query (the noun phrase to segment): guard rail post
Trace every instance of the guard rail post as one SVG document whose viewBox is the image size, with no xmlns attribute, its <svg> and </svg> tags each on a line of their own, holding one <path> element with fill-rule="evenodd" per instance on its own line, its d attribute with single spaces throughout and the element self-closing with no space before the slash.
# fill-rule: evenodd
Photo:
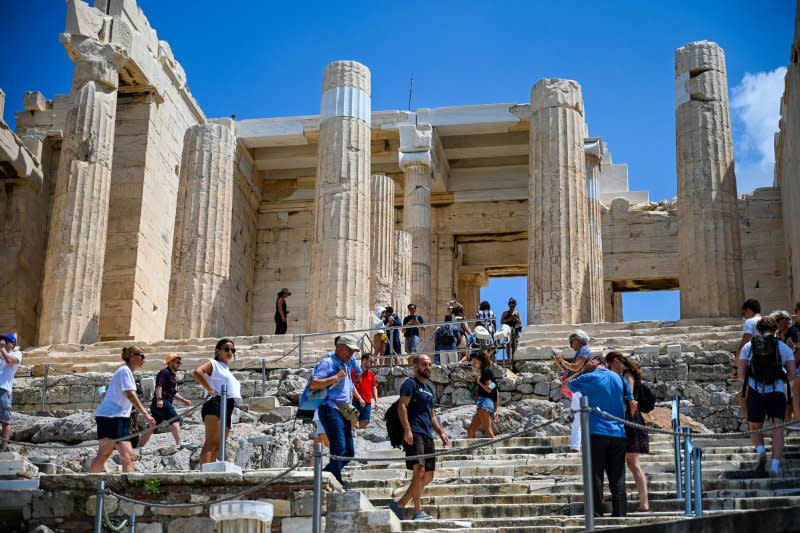
<svg viewBox="0 0 800 533">
<path fill-rule="evenodd" d="M 45 364 L 44 374 L 42 383 L 41 404 L 40 410 L 43 411 L 45 410 L 48 382 L 48 378 L 49 374 L 50 364 Z"/>
<path fill-rule="evenodd" d="M 105 496 L 105 484 L 103 480 L 99 480 L 97 485 L 96 504 L 94 522 L 94 533 L 103 533 L 104 494 Z"/>
<path fill-rule="evenodd" d="M 322 533 L 321 528 L 322 502 L 322 465 L 323 451 L 321 443 L 316 443 L 314 451 L 314 467 L 313 490 L 313 506 L 312 533 Z"/>
<path fill-rule="evenodd" d="M 679 406 L 680 398 L 675 394 L 672 399 L 672 421 L 674 452 L 675 478 L 676 482 L 676 497 L 679 501 L 683 497 L 682 490 L 682 477 L 681 454 L 680 427 L 680 404 Z"/>
<path fill-rule="evenodd" d="M 684 488 L 685 510 L 685 514 L 688 518 L 692 516 L 692 502 L 691 485 L 692 481 L 691 464 L 692 449 L 691 436 L 691 428 L 682 428 L 684 435 Z"/>
<path fill-rule="evenodd" d="M 702 498 L 703 489 L 702 474 L 701 460 L 702 461 L 702 448 L 694 448 L 693 451 L 694 486 L 695 508 L 695 517 L 700 519 L 703 515 Z"/>
<path fill-rule="evenodd" d="M 221 385 L 220 410 L 219 416 L 220 422 L 220 437 L 219 454 L 218 459 L 221 463 L 225 461 L 226 436 L 227 437 L 226 431 L 227 417 L 227 385 Z"/>
<path fill-rule="evenodd" d="M 582 462 L 584 493 L 584 501 L 585 531 L 594 531 L 594 512 L 593 489 L 593 478 L 591 458 L 590 430 L 589 419 L 590 415 L 588 398 L 584 394 L 580 401 L 580 406 L 581 410 L 579 414 L 580 418 L 582 451 Z"/>
<path fill-rule="evenodd" d="M 303 352 L 304 336 L 300 334 L 298 344 L 298 355 L 299 367 L 302 367 L 303 363 Z"/>
<path fill-rule="evenodd" d="M 129 516 L 128 521 L 129 529 L 129 533 L 135 533 L 136 529 L 135 525 L 136 521 L 136 515 L 132 512 Z"/>
</svg>

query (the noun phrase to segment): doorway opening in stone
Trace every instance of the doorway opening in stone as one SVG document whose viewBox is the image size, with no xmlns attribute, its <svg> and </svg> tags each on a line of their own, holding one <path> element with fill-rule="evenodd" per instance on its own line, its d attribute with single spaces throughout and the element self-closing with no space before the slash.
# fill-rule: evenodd
<svg viewBox="0 0 800 533">
<path fill-rule="evenodd" d="M 622 293 L 622 303 L 623 321 L 633 321 L 652 320 L 675 321 L 680 319 L 680 290 L 660 290 L 658 291 L 635 291 Z"/>
<path fill-rule="evenodd" d="M 502 314 L 508 307 L 508 301 L 512 296 L 517 302 L 517 309 L 521 316 L 523 324 L 527 324 L 527 276 L 510 276 L 508 277 L 489 277 L 487 286 L 480 289 L 480 301 L 487 300 L 490 304 L 497 317 L 498 323 Z M 477 310 L 477 306 L 475 310 L 464 309 L 466 313 L 471 313 L 473 317 Z"/>
</svg>

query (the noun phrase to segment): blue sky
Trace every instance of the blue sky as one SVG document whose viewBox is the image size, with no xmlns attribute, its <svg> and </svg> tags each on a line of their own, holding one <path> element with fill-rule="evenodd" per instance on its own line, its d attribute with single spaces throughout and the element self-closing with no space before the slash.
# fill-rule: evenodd
<svg viewBox="0 0 800 533">
<path fill-rule="evenodd" d="M 605 138 L 616 161 L 629 163 L 631 190 L 648 189 L 653 200 L 674 198 L 675 191 L 673 52 L 680 45 L 699 39 L 715 40 L 726 50 L 729 82 L 734 98 L 734 135 L 740 192 L 771 183 L 770 125 L 777 123 L 777 100 L 782 83 L 782 71 L 790 56 L 795 0 L 635 2 L 513 2 L 431 1 L 273 2 L 242 0 L 232 3 L 204 0 L 183 3 L 138 0 L 162 40 L 167 40 L 185 69 L 192 92 L 209 117 L 236 115 L 245 118 L 318 113 L 322 72 L 328 62 L 343 58 L 359 60 L 371 68 L 373 110 L 406 108 L 410 77 L 415 77 L 413 108 L 499 102 L 528 102 L 531 85 L 543 77 L 573 78 L 582 84 L 590 134 Z M 6 1 L 0 7 L 0 87 L 6 91 L 5 121 L 13 123 L 13 114 L 22 110 L 22 91 L 39 89 L 49 98 L 69 90 L 71 65 L 57 36 L 64 28 L 65 5 L 62 0 Z M 677 300 L 671 305 L 626 305 L 626 319 L 657 318 L 668 312 L 677 317 Z M 490 299 L 504 305 L 507 297 L 489 289 Z M 525 284 L 518 281 L 516 294 L 520 296 Z"/>
</svg>

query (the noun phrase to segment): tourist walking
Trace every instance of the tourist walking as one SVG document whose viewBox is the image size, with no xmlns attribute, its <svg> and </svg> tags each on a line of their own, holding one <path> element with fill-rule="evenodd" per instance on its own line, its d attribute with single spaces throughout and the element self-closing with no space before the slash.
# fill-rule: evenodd
<svg viewBox="0 0 800 533">
<path fill-rule="evenodd" d="M 444 447 L 449 443 L 449 437 L 444 431 L 434 411 L 435 396 L 434 391 L 429 382 L 432 366 L 431 359 L 426 355 L 418 355 L 413 360 L 414 377 L 406 379 L 401 387 L 398 405 L 398 415 L 404 431 L 403 444 L 406 457 L 436 453 L 433 435 L 434 430 L 439 436 Z M 416 459 L 407 459 L 406 464 L 407 469 L 412 471 L 412 480 L 407 490 L 397 502 L 390 502 L 389 507 L 401 521 L 404 517 L 404 509 L 409 502 L 413 502 L 414 512 L 413 520 L 430 520 L 431 516 L 421 509 L 422 495 L 425 488 L 433 479 L 436 465 L 436 457 Z"/>
<path fill-rule="evenodd" d="M 649 454 L 649 435 L 647 429 L 642 429 L 626 426 L 626 448 L 625 461 L 634 479 L 639 495 L 639 504 L 637 512 L 650 512 L 646 476 L 640 462 L 640 454 Z M 638 399 L 642 384 L 642 375 L 640 367 L 635 361 L 624 356 L 620 352 L 612 351 L 607 354 L 605 358 L 607 368 L 621 376 L 626 380 L 633 393 L 633 398 Z M 630 409 L 626 409 L 626 419 L 643 426 L 647 424 L 638 408 L 635 414 L 631 414 Z"/>
<path fill-rule="evenodd" d="M 416 354 L 418 350 L 420 339 L 420 327 L 424 322 L 423 317 L 417 313 L 417 308 L 415 304 L 409 304 L 407 308 L 408 314 L 403 320 L 403 326 L 410 326 L 403 328 L 403 333 L 405 340 L 405 346 L 406 354 L 411 355 Z"/>
<path fill-rule="evenodd" d="M 794 324 L 791 315 L 786 311 L 779 310 L 772 313 L 770 316 L 775 322 L 777 327 L 776 336 L 784 342 L 792 351 L 794 355 L 795 365 L 796 369 L 800 367 L 800 327 Z M 785 420 L 795 420 L 800 419 L 800 412 L 795 412 L 793 408 L 794 400 L 800 393 L 800 379 L 796 377 L 793 383 L 791 382 L 787 383 L 787 403 Z M 796 424 L 791 428 L 795 429 Z"/>
<path fill-rule="evenodd" d="M 275 335 L 281 335 L 286 333 L 288 328 L 288 308 L 286 298 L 292 294 L 287 288 L 283 288 L 277 295 L 275 306 L 275 312 L 274 319 L 276 324 Z"/>
<path fill-rule="evenodd" d="M 156 375 L 154 394 L 151 402 L 150 411 L 157 423 L 160 424 L 165 421 L 174 419 L 178 415 L 173 405 L 174 399 L 179 401 L 189 408 L 192 402 L 177 393 L 177 378 L 176 373 L 182 365 L 182 358 L 174 352 L 165 357 L 165 367 Z M 191 443 L 182 440 L 180 436 L 180 427 L 181 419 L 179 418 L 170 423 L 170 431 L 177 446 L 191 448 L 195 446 Z M 143 434 L 136 447 L 144 447 L 154 432 L 150 431 Z"/>
<path fill-rule="evenodd" d="M 496 324 L 496 317 L 494 313 L 491 309 L 491 304 L 485 300 L 479 304 L 479 308 L 476 314 L 476 325 L 482 325 L 489 333 L 492 340 L 497 329 Z"/>
<path fill-rule="evenodd" d="M 497 417 L 499 406 L 499 395 L 496 380 L 491 370 L 491 361 L 485 350 L 480 350 L 471 361 L 473 369 L 477 372 L 475 397 L 476 401 L 476 412 L 467 431 L 468 438 L 474 438 L 479 428 L 486 438 L 494 438 L 495 434 L 492 427 L 493 419 Z"/>
<path fill-rule="evenodd" d="M 133 372 L 143 365 L 145 358 L 144 352 L 136 346 L 122 348 L 122 359 L 125 363 L 114 372 L 101 402 L 95 412 L 99 445 L 98 452 L 89 468 L 89 473 L 99 473 L 103 471 L 106 462 L 116 448 L 121 459 L 123 472 L 135 472 L 134 448 L 130 440 L 115 440 L 130 436 L 130 421 L 132 406 L 145 416 L 148 426 L 153 427 L 157 422 L 145 408 L 136 394 L 136 384 Z"/>
<path fill-rule="evenodd" d="M 327 396 L 318 409 L 319 418 L 329 441 L 331 454 L 342 457 L 352 457 L 354 453 L 352 418 L 350 412 L 352 408 L 351 402 L 354 390 L 349 364 L 354 354 L 360 350 L 357 339 L 349 335 L 341 335 L 336 339 L 335 351 L 324 358 L 314 369 L 310 387 L 312 391 L 327 389 Z M 349 461 L 335 460 L 331 459 L 325 467 L 326 471 L 331 472 L 340 484 L 346 488 L 342 475 L 342 470 Z"/>
<path fill-rule="evenodd" d="M 235 406 L 242 402 L 240 383 L 233 375 L 230 369 L 230 363 L 235 357 L 236 349 L 233 340 L 226 338 L 222 338 L 216 343 L 214 358 L 207 361 L 194 370 L 194 377 L 205 392 L 204 396 L 206 400 L 201 409 L 201 416 L 204 423 L 205 433 L 205 439 L 200 455 L 200 465 L 216 461 L 219 453 L 221 439 L 227 439 L 232 425 L 232 415 Z M 221 435 L 220 427 L 221 391 L 225 385 L 227 398 L 225 406 L 226 418 L 226 424 L 225 435 Z"/>
<path fill-rule="evenodd" d="M 398 356 L 402 354 L 402 345 L 401 340 L 400 327 L 402 324 L 399 317 L 391 306 L 387 306 L 384 312 L 383 317 L 384 326 L 386 329 L 388 340 L 387 355 L 396 357 L 395 362 L 398 365 L 400 361 Z"/>
<path fill-rule="evenodd" d="M 373 355 L 382 359 L 378 362 L 388 363 L 388 361 L 383 360 L 388 346 L 388 336 L 385 329 L 383 317 L 385 312 L 385 307 L 379 305 L 375 308 L 372 320 L 373 318 L 373 327 L 375 331 L 372 341 L 373 345 Z"/>
<path fill-rule="evenodd" d="M 623 424 L 594 412 L 590 412 L 590 448 L 592 466 L 594 515 L 599 517 L 603 516 L 603 477 L 607 475 L 612 501 L 612 517 L 622 517 L 627 515 L 627 499 L 625 487 L 625 458 L 627 443 L 625 431 Z M 590 407 L 600 409 L 619 418 L 624 418 L 626 413 L 626 402 L 631 413 L 635 415 L 638 409 L 628 382 L 615 373 L 603 367 L 602 359 L 596 355 L 584 368 L 582 374 L 567 382 L 567 386 L 575 393 L 580 393 L 588 397 Z"/>
<path fill-rule="evenodd" d="M 518 341 L 522 328 L 522 322 L 520 314 L 516 309 L 517 302 L 514 298 L 510 298 L 508 302 L 508 309 L 501 314 L 501 323 L 509 326 L 512 330 L 512 334 L 508 345 L 506 349 L 508 350 L 508 355 L 507 359 L 513 359 L 514 353 L 516 352 Z"/>
<path fill-rule="evenodd" d="M 355 384 L 354 395 L 354 405 L 358 411 L 358 425 L 360 429 L 366 429 L 371 419 L 371 412 L 378 407 L 378 397 L 377 382 L 375 374 L 371 371 L 374 361 L 372 357 L 368 354 L 362 354 L 361 359 L 361 371 L 359 376 L 354 368 L 351 369 L 351 378 Z"/>
<path fill-rule="evenodd" d="M 446 315 L 444 319 L 445 323 L 436 328 L 434 335 L 434 341 L 435 361 L 443 366 L 458 362 L 459 359 L 457 350 L 460 339 L 462 337 L 461 328 L 452 322 L 453 319 L 451 315 Z"/>
<path fill-rule="evenodd" d="M 796 376 L 796 368 L 793 353 L 786 344 L 775 336 L 777 326 L 770 317 L 759 319 L 756 325 L 757 333 L 742 349 L 738 361 L 738 377 L 746 383 L 747 420 L 751 430 L 761 429 L 766 418 L 772 424 L 781 424 L 784 419 L 787 399 L 786 394 L 786 383 L 792 383 Z M 779 477 L 781 472 L 780 465 L 784 444 L 784 428 L 772 429 L 772 458 L 769 469 L 769 477 Z M 755 470 L 757 474 L 764 474 L 766 470 L 767 455 L 764 445 L 764 436 L 760 433 L 752 433 L 752 439 L 758 458 Z M 798 400 L 794 398 L 794 407 L 798 408 Z"/>
<path fill-rule="evenodd" d="M 464 316 L 464 309 L 462 305 L 456 302 L 453 309 L 453 321 L 457 323 L 461 334 L 458 340 L 458 349 L 460 357 L 460 361 L 467 361 L 470 355 L 472 340 L 472 331 Z"/>
<path fill-rule="evenodd" d="M 577 375 L 579 375 L 587 361 L 593 356 L 588 346 L 589 338 L 587 334 L 582 330 L 575 330 L 569 335 L 568 340 L 570 346 L 576 353 L 572 362 L 565 361 L 562 355 L 555 356 L 555 363 L 563 371 L 562 378 L 562 383 L 565 383 Z M 580 449 L 581 437 L 580 419 L 576 414 L 571 425 L 570 452 L 578 452 Z M 562 392 L 566 396 L 571 398 L 571 408 L 574 413 L 580 406 L 580 401 L 581 393 L 562 386 Z"/>
<path fill-rule="evenodd" d="M 16 348 L 17 340 L 15 333 L 9 332 L 0 336 L 0 426 L 2 426 L 2 441 L 0 444 L 0 451 L 6 450 L 8 446 L 8 442 L 10 438 L 12 417 L 12 392 L 15 375 L 20 366 L 22 359 L 22 352 Z"/>
</svg>

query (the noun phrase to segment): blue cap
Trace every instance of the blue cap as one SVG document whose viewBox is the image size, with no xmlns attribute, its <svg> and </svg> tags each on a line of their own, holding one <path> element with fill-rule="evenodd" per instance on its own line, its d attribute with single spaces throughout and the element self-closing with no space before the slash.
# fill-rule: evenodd
<svg viewBox="0 0 800 533">
<path fill-rule="evenodd" d="M 9 332 L 9 333 L 4 334 L 3 333 L 2 338 L 10 342 L 16 346 L 17 342 L 17 338 L 16 337 L 13 333 Z"/>
</svg>

